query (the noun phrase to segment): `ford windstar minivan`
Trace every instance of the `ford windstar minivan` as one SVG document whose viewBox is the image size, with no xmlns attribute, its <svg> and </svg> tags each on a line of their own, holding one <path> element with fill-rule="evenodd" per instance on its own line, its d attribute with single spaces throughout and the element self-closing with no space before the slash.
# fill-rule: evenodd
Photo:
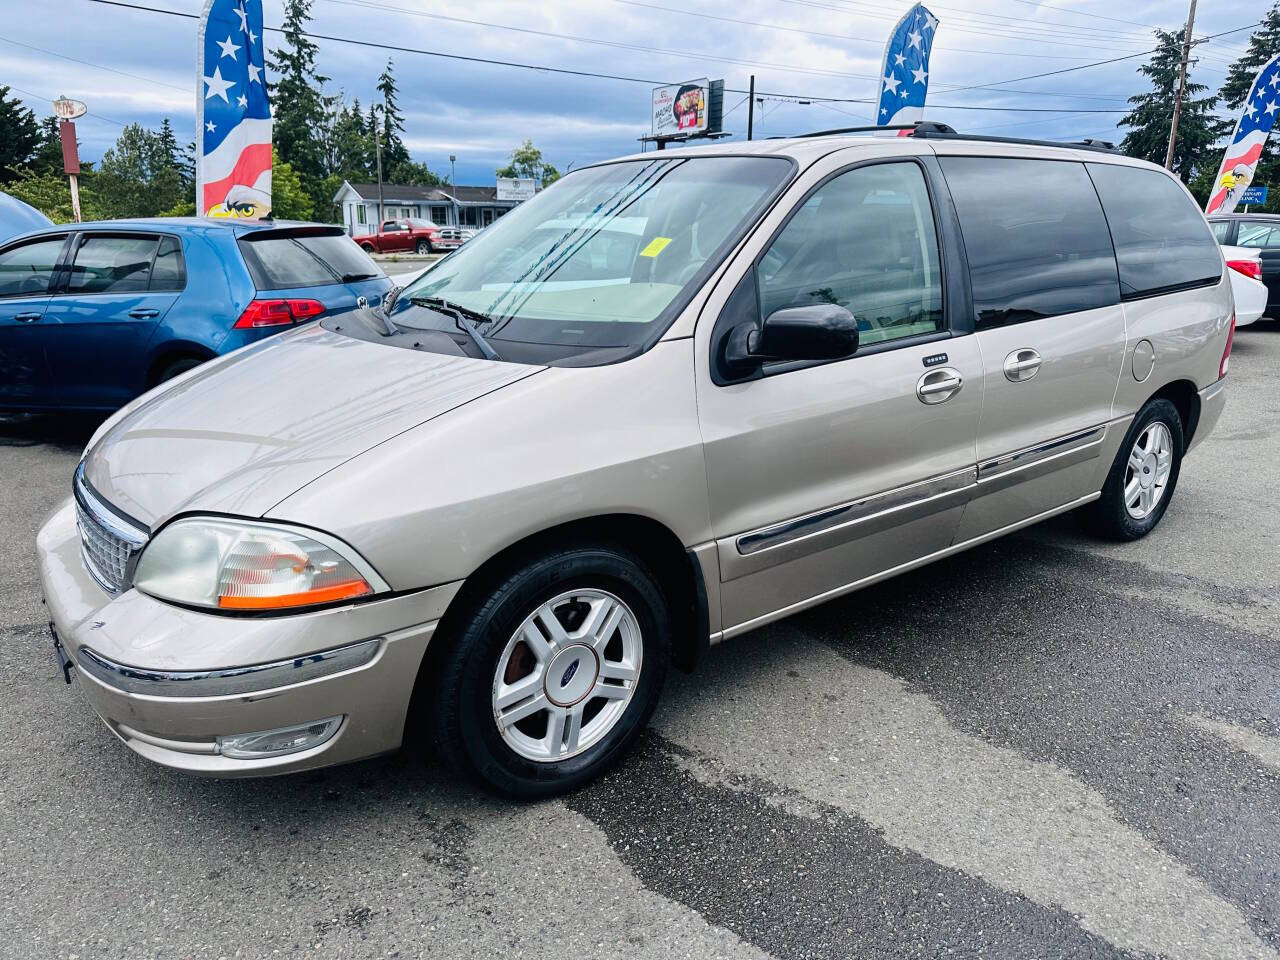
<svg viewBox="0 0 1280 960">
<path fill-rule="evenodd" d="M 375 307 L 328 317 L 214 360 L 139 398 L 99 428 L 37 544 L 56 649 L 114 735 L 143 757 L 194 773 L 233 777 L 298 771 L 388 752 L 422 732 L 452 766 L 507 796 L 538 797 L 581 785 L 619 757 L 651 716 L 670 665 L 690 669 L 710 644 L 1066 511 L 1078 510 L 1098 534 L 1125 541 L 1149 534 L 1169 507 L 1185 456 L 1220 418 L 1233 328 L 1233 302 L 1219 246 L 1189 193 L 1165 171 L 1091 142 L 1061 145 L 964 137 L 940 124 L 919 124 L 892 138 L 843 132 L 640 155 L 573 171 Z"/>
</svg>

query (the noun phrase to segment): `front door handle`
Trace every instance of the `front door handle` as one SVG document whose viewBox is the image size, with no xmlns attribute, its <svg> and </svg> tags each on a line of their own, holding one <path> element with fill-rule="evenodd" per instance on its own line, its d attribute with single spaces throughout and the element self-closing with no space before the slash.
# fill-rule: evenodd
<svg viewBox="0 0 1280 960">
<path fill-rule="evenodd" d="M 37 322 L 41 319 L 42 313 L 38 312 L 23 312 L 15 315 L 14 319 L 20 323 L 32 323 Z"/>
<path fill-rule="evenodd" d="M 150 308 L 136 308 L 128 312 L 129 316 L 136 319 L 151 319 L 156 318 L 159 314 L 159 310 Z"/>
<path fill-rule="evenodd" d="M 1042 363 L 1042 359 L 1036 350 L 1029 348 L 1024 348 L 1011 352 L 1006 358 L 1004 364 L 1004 373 L 1007 379 L 1012 382 L 1022 382 L 1032 379 L 1037 373 Z"/>
<path fill-rule="evenodd" d="M 962 389 L 963 379 L 959 371 L 948 367 L 943 367 L 928 371 L 919 378 L 916 388 L 916 394 L 921 402 L 931 405 L 946 402 Z"/>
</svg>

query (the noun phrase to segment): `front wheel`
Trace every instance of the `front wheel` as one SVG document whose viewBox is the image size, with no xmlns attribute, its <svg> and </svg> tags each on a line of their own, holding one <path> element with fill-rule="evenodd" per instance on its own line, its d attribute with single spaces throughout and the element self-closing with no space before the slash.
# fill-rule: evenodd
<svg viewBox="0 0 1280 960">
<path fill-rule="evenodd" d="M 1084 519 L 1094 532 L 1109 539 L 1124 541 L 1136 540 L 1146 535 L 1158 524 L 1168 506 L 1177 484 L 1184 447 L 1183 424 L 1176 407 L 1168 399 L 1158 398 L 1148 402 L 1136 416 L 1118 452 L 1099 499 L 1085 508 Z"/>
<path fill-rule="evenodd" d="M 416 245 L 416 253 L 420 255 L 427 255 L 432 253 L 432 246 L 429 240 L 419 240 Z"/>
<path fill-rule="evenodd" d="M 623 754 L 651 716 L 665 681 L 671 650 L 670 614 L 655 577 L 641 559 L 620 546 L 593 545 L 561 548 L 524 564 L 499 581 L 452 622 L 454 635 L 439 638 L 445 652 L 429 661 L 436 674 L 430 686 L 432 724 L 437 749 L 448 764 L 502 795 L 530 799 L 562 793 L 593 779 Z"/>
</svg>

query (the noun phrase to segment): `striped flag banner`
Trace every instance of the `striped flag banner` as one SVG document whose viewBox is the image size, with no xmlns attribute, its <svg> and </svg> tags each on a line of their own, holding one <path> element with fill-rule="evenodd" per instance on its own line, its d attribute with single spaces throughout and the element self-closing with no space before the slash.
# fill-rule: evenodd
<svg viewBox="0 0 1280 960">
<path fill-rule="evenodd" d="M 1205 209 L 1207 215 L 1233 212 L 1246 188 L 1252 183 L 1257 164 L 1268 136 L 1275 124 L 1277 112 L 1280 108 L 1280 54 L 1276 54 L 1259 72 L 1246 100 L 1215 180 L 1215 185 Z"/>
<path fill-rule="evenodd" d="M 265 77 L 262 0 L 206 0 L 199 30 L 197 62 L 198 75 L 196 176 L 198 216 L 256 219 L 269 218 L 272 208 L 272 121 Z"/>
</svg>

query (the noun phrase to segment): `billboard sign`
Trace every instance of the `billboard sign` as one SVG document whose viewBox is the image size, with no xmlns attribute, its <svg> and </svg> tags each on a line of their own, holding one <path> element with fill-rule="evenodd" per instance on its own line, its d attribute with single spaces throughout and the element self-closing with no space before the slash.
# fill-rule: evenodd
<svg viewBox="0 0 1280 960">
<path fill-rule="evenodd" d="M 54 115 L 60 120 L 69 121 L 79 118 L 87 112 L 87 105 L 80 101 L 66 98 L 60 98 L 52 102 Z"/>
<path fill-rule="evenodd" d="M 651 137 L 673 139 L 720 132 L 723 97 L 723 81 L 713 81 L 703 78 L 679 84 L 673 84 L 655 88 L 652 93 L 652 118 Z"/>
<path fill-rule="evenodd" d="M 513 201 L 520 202 L 532 198 L 536 191 L 536 181 L 531 178 L 514 178 L 498 177 L 497 182 L 497 188 L 496 199 L 503 201 Z"/>
</svg>

